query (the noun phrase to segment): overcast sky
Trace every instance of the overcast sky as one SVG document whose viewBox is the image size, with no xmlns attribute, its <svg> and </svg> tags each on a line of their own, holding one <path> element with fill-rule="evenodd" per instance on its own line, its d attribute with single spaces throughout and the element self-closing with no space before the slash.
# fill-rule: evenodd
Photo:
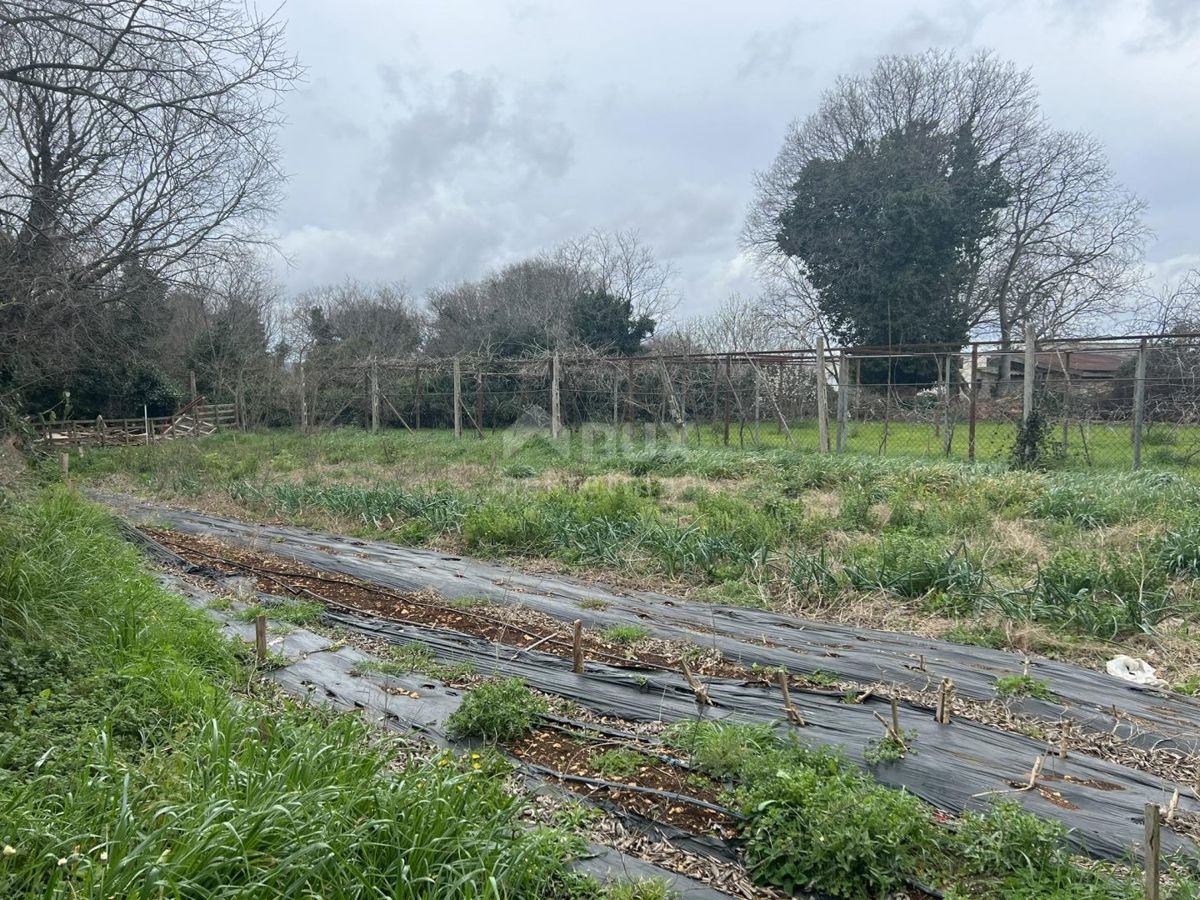
<svg viewBox="0 0 1200 900">
<path fill-rule="evenodd" d="M 845 0 L 841 2 L 498 0 L 287 0 L 290 45 L 308 69 L 307 82 L 287 100 L 288 127 L 281 138 L 290 182 L 274 227 L 290 264 L 280 269 L 289 292 L 344 278 L 401 280 L 418 294 L 432 286 L 471 277 L 594 228 L 632 228 L 679 272 L 680 316 L 710 310 L 731 292 L 755 293 L 752 267 L 739 253 L 737 241 L 756 171 L 769 165 L 791 119 L 811 113 L 836 75 L 867 70 L 880 54 L 953 47 L 965 55 L 984 47 L 1033 70 L 1047 116 L 1061 128 L 1093 132 L 1105 142 L 1119 179 L 1149 202 L 1149 221 L 1156 234 L 1147 256 L 1160 274 L 1200 262 L 1200 171 L 1200 0 Z"/>
</svg>

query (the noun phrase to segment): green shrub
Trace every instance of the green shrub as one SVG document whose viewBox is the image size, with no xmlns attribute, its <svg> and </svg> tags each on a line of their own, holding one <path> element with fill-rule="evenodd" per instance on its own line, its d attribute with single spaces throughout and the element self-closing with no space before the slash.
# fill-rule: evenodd
<svg viewBox="0 0 1200 900">
<path fill-rule="evenodd" d="M 749 819 L 745 834 L 747 866 L 755 878 L 791 893 L 807 888 L 843 898 L 882 897 L 916 874 L 939 840 L 927 807 L 909 793 L 880 787 L 861 774 L 825 761 L 818 765 L 806 764 L 777 766 L 774 773 L 758 779 L 742 793 L 742 809 Z"/>
<path fill-rule="evenodd" d="M 482 684 L 467 692 L 460 706 L 449 718 L 447 724 L 448 733 L 455 738 L 477 737 L 485 740 L 503 743 L 520 739 L 533 731 L 547 707 L 545 700 L 532 693 L 518 677 Z"/>
</svg>

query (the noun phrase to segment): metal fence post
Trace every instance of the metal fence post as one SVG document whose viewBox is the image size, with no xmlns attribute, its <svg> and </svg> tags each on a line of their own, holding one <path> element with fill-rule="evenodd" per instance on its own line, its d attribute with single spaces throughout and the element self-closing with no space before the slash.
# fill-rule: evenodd
<svg viewBox="0 0 1200 900">
<path fill-rule="evenodd" d="M 1147 354 L 1147 342 L 1145 338 L 1140 340 L 1136 363 L 1133 400 L 1133 470 L 1140 469 L 1142 451 L 1145 401 L 1145 389 Z"/>
<path fill-rule="evenodd" d="M 1062 447 L 1065 454 L 1069 446 L 1070 418 L 1072 397 L 1071 364 L 1072 352 L 1068 350 L 1063 353 L 1063 370 L 1064 386 L 1062 420 Z"/>
<path fill-rule="evenodd" d="M 826 454 L 830 452 L 827 400 L 827 378 L 825 368 L 825 344 L 823 336 L 818 336 L 816 344 L 817 381 L 817 411 L 819 438 L 819 452 Z"/>
</svg>

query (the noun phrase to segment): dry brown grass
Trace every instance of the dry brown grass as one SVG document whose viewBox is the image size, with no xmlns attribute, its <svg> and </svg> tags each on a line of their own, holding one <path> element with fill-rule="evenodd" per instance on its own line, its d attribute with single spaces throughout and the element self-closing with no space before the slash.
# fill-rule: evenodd
<svg viewBox="0 0 1200 900">
<path fill-rule="evenodd" d="M 991 531 L 986 548 L 989 555 L 1006 557 L 1029 565 L 1044 563 L 1051 555 L 1045 540 L 1032 523 L 1026 520 L 1016 520 L 998 519 L 993 521 Z"/>
</svg>

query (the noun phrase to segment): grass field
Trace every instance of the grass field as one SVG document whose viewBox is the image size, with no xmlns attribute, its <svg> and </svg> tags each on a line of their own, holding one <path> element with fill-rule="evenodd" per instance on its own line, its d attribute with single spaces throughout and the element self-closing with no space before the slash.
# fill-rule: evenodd
<svg viewBox="0 0 1200 900">
<path fill-rule="evenodd" d="M 349 531 L 406 544 L 427 544 L 485 557 L 526 560 L 726 603 L 759 605 L 853 622 L 934 632 L 958 640 L 1097 661 L 1116 651 L 1147 655 L 1181 691 L 1195 692 L 1200 618 L 1200 483 L 1175 472 L 1010 471 L 1004 466 L 853 454 L 826 456 L 790 449 L 706 448 L 614 439 L 602 432 L 555 443 L 540 435 L 454 439 L 450 434 L 342 431 L 306 436 L 288 432 L 226 434 L 194 442 L 90 452 L 75 464 L 75 474 L 90 484 L 145 493 L 177 502 Z"/>
<path fill-rule="evenodd" d="M 845 447 L 847 453 L 886 457 L 968 461 L 968 425 L 961 421 L 954 424 L 949 456 L 945 452 L 944 435 L 932 412 L 928 423 L 905 421 L 859 421 L 848 424 Z M 1048 430 L 1049 467 L 1060 469 L 1131 471 L 1134 450 L 1130 423 L 1123 422 L 1071 420 L 1065 448 L 1061 423 L 1053 422 Z M 1145 429 L 1143 440 L 1143 466 L 1200 473 L 1200 427 L 1153 424 Z M 790 420 L 791 444 L 776 420 L 762 420 L 757 430 L 751 422 L 740 428 L 735 420 L 731 425 L 730 445 L 744 449 L 795 449 L 815 452 L 819 447 L 819 431 L 816 419 Z M 976 462 L 1008 463 L 1018 430 L 1016 422 L 979 422 L 976 429 Z M 723 425 L 704 424 L 691 427 L 687 444 L 697 447 L 717 448 L 725 446 Z M 831 445 L 835 440 L 835 423 L 831 423 Z"/>
</svg>

